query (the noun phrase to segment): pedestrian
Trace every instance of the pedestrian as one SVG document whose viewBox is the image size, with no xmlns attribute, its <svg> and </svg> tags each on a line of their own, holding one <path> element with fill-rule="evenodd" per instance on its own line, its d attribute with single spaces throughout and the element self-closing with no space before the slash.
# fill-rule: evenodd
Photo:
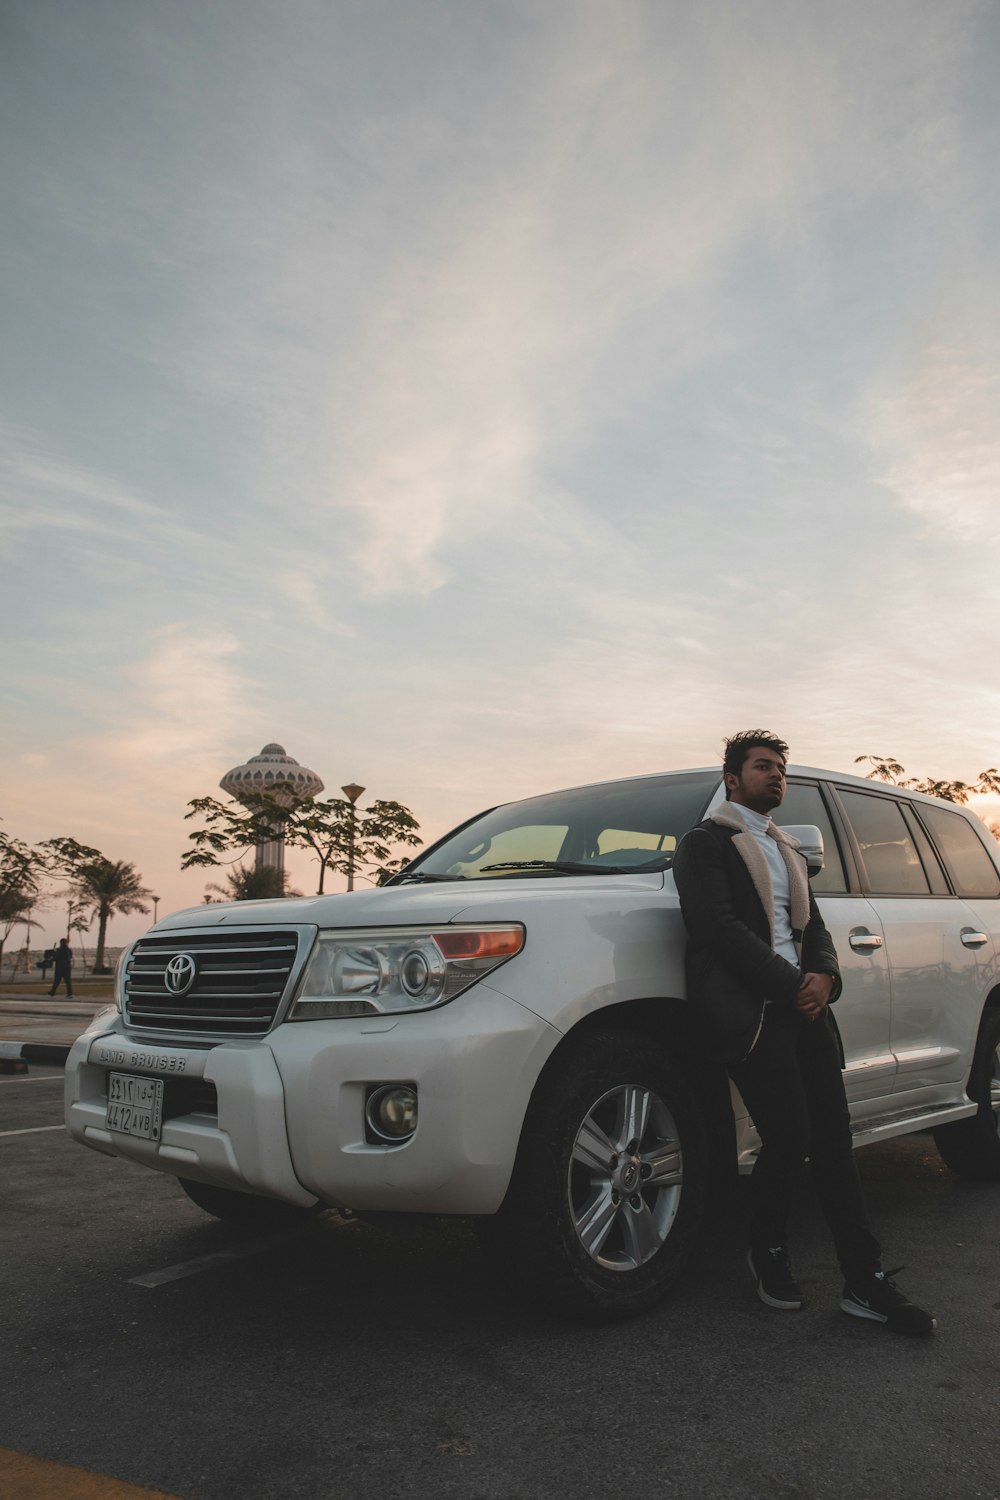
<svg viewBox="0 0 1000 1500">
<path fill-rule="evenodd" d="M 65 981 L 67 997 L 73 998 L 72 978 L 72 952 L 68 938 L 62 937 L 55 951 L 54 958 L 53 980 L 49 995 L 53 997 L 60 982 Z"/>
<path fill-rule="evenodd" d="M 930 1335 L 936 1320 L 909 1300 L 882 1269 L 880 1245 L 872 1232 L 853 1153 L 849 1111 L 842 1076 L 843 1050 L 830 1008 L 843 989 L 835 949 L 808 884 L 805 861 L 794 841 L 770 821 L 785 795 L 788 745 L 768 731 L 750 730 L 726 741 L 723 769 L 727 802 L 689 832 L 677 848 L 673 869 L 688 937 L 686 966 L 688 997 L 700 1010 L 709 1047 L 721 1059 L 744 1100 L 762 1143 L 751 1178 L 749 1267 L 760 1299 L 771 1308 L 794 1310 L 804 1305 L 789 1259 L 787 1224 L 792 1199 L 808 1165 L 845 1279 L 840 1306 L 844 1312 L 910 1335 Z"/>
</svg>

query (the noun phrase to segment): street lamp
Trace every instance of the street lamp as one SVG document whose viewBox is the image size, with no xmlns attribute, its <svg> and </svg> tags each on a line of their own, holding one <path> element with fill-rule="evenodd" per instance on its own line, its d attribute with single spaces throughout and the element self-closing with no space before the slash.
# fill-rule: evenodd
<svg viewBox="0 0 1000 1500">
<path fill-rule="evenodd" d="M 154 907 L 154 926 L 157 920 L 157 911 L 160 898 L 158 895 L 151 895 L 151 899 Z"/>
<path fill-rule="evenodd" d="M 30 948 L 31 930 L 34 925 L 32 918 L 33 914 L 33 905 L 29 905 L 27 909 L 27 917 L 25 921 L 25 929 L 26 933 L 24 950 L 23 951 L 23 967 L 25 974 L 30 975 L 31 970 L 30 965 Z"/>
<path fill-rule="evenodd" d="M 75 899 L 71 891 L 67 896 L 67 941 L 73 943 L 73 933 L 77 932 L 80 936 L 80 947 L 81 973 L 86 971 L 86 949 L 84 941 L 84 935 L 88 930 L 93 918 L 84 923 L 83 916 L 89 904 L 83 899 Z"/>
<path fill-rule="evenodd" d="M 354 866 L 356 822 L 356 803 L 366 788 L 355 783 L 344 785 L 341 789 L 350 802 L 351 810 L 349 833 L 348 878 L 347 888 L 349 892 L 354 890 Z"/>
<path fill-rule="evenodd" d="M 71 892 L 67 898 L 67 929 L 66 933 L 67 941 L 72 942 L 75 921 L 85 908 L 86 902 L 75 900 Z"/>
</svg>

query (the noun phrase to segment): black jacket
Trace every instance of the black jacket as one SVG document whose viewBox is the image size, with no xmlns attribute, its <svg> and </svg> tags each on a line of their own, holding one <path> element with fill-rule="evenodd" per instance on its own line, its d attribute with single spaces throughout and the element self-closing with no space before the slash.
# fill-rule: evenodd
<svg viewBox="0 0 1000 1500">
<path fill-rule="evenodd" d="M 760 1031 L 765 1003 L 794 1008 L 800 980 L 800 969 L 774 951 L 772 882 L 766 858 L 736 812 L 726 804 L 682 838 L 674 859 L 673 871 L 688 936 L 686 967 L 688 998 L 700 1008 L 708 1045 L 728 1063 L 739 1062 L 750 1053 Z M 788 866 L 793 934 L 800 952 L 801 972 L 829 973 L 835 980 L 830 1000 L 837 1000 L 842 989 L 836 951 L 809 887 L 804 858 L 797 853 L 797 842 L 772 824 L 772 833 Z"/>
</svg>

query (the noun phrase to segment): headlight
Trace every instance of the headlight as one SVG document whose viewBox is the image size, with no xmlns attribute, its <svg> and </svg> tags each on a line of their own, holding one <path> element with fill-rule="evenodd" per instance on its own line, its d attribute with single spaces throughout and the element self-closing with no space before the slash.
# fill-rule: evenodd
<svg viewBox="0 0 1000 1500">
<path fill-rule="evenodd" d="M 321 931 L 288 1016 L 292 1020 L 404 1012 L 428 1009 L 446 1003 L 521 950 L 526 933 L 520 924 L 473 927 L 373 929 Z"/>
</svg>

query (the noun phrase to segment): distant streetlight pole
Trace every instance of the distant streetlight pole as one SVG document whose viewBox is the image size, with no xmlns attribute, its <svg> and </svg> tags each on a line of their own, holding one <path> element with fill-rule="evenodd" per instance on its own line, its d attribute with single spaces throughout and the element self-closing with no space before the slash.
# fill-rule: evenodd
<svg viewBox="0 0 1000 1500">
<path fill-rule="evenodd" d="M 31 929 L 34 924 L 32 920 L 33 910 L 33 905 L 29 905 L 25 927 L 26 932 L 25 943 L 23 953 L 23 969 L 26 974 L 30 975 L 30 947 Z"/>
<path fill-rule="evenodd" d="M 348 876 L 347 888 L 349 892 L 354 890 L 354 869 L 356 822 L 356 803 L 365 790 L 363 786 L 353 783 L 344 785 L 341 789 L 350 802 L 351 810 L 349 833 Z"/>
<path fill-rule="evenodd" d="M 86 910 L 88 903 L 82 899 L 77 901 L 71 893 L 67 897 L 67 940 L 72 944 L 74 931 L 79 934 L 79 942 L 81 966 L 81 972 L 85 972 L 87 960 L 86 956 L 85 935 L 88 930 L 93 918 L 85 924 L 83 920 L 83 914 Z"/>
<path fill-rule="evenodd" d="M 154 926 L 157 920 L 157 911 L 160 898 L 157 894 L 150 896 L 154 906 Z"/>
</svg>

